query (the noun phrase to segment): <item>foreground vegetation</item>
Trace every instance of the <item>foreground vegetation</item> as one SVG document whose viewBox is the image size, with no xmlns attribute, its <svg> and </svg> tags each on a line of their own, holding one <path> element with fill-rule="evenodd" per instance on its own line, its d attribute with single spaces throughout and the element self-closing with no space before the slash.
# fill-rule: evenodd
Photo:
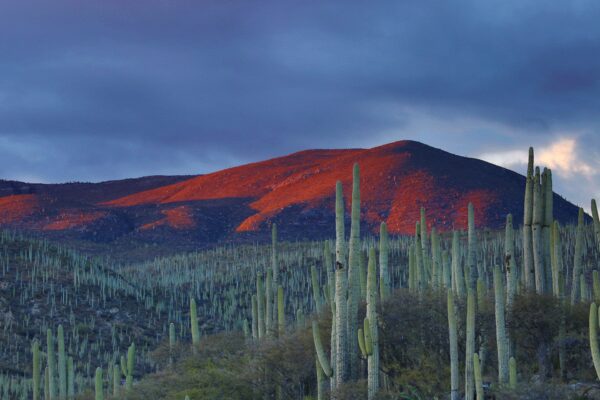
<svg viewBox="0 0 600 400">
<path fill-rule="evenodd" d="M 600 354 L 597 340 L 598 314 L 594 303 L 600 301 L 600 226 L 593 202 L 594 222 L 588 225 L 581 209 L 577 226 L 560 226 L 552 217 L 552 183 L 550 171 L 534 171 L 531 153 L 525 197 L 525 220 L 517 230 L 509 214 L 504 233 L 475 229 L 474 209 L 469 205 L 467 231 L 438 233 L 430 227 L 423 209 L 413 237 L 389 237 L 384 223 L 377 239 L 360 234 L 360 181 L 358 165 L 354 171 L 349 241 L 345 233 L 346 218 L 341 185 L 336 188 L 336 242 L 278 243 L 274 225 L 272 246 L 233 246 L 159 259 L 139 265 L 113 266 L 49 244 L 4 232 L 0 242 L 3 250 L 1 284 L 5 324 L 0 332 L 0 392 L 3 398 L 110 398 L 219 399 L 388 398 L 393 399 L 474 398 L 598 398 L 595 382 L 600 372 Z"/>
</svg>

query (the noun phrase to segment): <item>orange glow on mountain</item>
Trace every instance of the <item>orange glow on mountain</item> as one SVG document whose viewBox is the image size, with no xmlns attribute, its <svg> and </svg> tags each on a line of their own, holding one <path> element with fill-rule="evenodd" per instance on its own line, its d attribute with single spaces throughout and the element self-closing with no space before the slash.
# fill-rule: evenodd
<svg viewBox="0 0 600 400">
<path fill-rule="evenodd" d="M 9 224 L 19 222 L 38 211 L 40 207 L 40 203 L 38 197 L 33 194 L 21 194 L 17 195 L 12 195 L 4 197 L 0 197 L 0 224 Z"/>
<path fill-rule="evenodd" d="M 140 227 L 140 230 L 146 230 L 153 229 L 159 226 L 167 225 L 175 229 L 183 230 L 193 228 L 195 224 L 192 211 L 188 206 L 180 206 L 175 208 L 161 211 L 164 217 L 154 222 L 146 224 Z"/>
<path fill-rule="evenodd" d="M 55 231 L 73 229 L 85 226 L 103 217 L 108 213 L 100 211 L 67 210 L 64 210 L 51 222 L 45 225 L 42 229 L 49 231 Z"/>
</svg>

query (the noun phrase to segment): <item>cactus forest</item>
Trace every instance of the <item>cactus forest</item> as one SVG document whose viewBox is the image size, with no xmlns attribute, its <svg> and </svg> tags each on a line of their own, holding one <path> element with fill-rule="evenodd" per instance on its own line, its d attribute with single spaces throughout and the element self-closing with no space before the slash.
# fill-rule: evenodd
<svg viewBox="0 0 600 400">
<path fill-rule="evenodd" d="M 87 255 L 51 241 L 8 230 L 0 234 L 0 305 L 4 311 L 0 334 L 0 398 L 46 400 L 87 399 L 415 399 L 598 399 L 600 371 L 600 273 L 600 225 L 596 202 L 591 200 L 591 218 L 580 208 L 576 224 L 561 224 L 554 219 L 552 170 L 535 166 L 533 149 L 529 151 L 522 222 L 505 215 L 505 229 L 491 230 L 478 224 L 474 206 L 469 203 L 463 230 L 438 231 L 428 223 L 425 208 L 414 223 L 414 235 L 390 235 L 384 221 L 376 233 L 361 228 L 361 181 L 361 164 L 344 173 L 352 175 L 352 188 L 339 183 L 330 189 L 335 198 L 335 237 L 322 241 L 279 241 L 277 224 L 271 223 L 271 244 L 232 244 L 133 263 L 117 263 L 106 257 Z"/>
</svg>

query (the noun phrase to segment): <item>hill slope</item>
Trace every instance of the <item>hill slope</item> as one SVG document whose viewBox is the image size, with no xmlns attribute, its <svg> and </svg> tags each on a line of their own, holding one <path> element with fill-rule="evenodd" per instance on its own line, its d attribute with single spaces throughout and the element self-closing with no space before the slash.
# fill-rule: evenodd
<svg viewBox="0 0 600 400">
<path fill-rule="evenodd" d="M 218 241 L 253 239 L 266 236 L 271 222 L 280 222 L 280 232 L 285 239 L 296 239 L 329 236 L 333 234 L 333 204 L 335 181 L 342 180 L 345 189 L 346 205 L 349 210 L 352 165 L 357 161 L 361 168 L 362 204 L 362 217 L 367 230 L 375 231 L 382 220 L 387 222 L 391 233 L 412 233 L 421 206 L 426 207 L 428 223 L 442 230 L 464 228 L 467 204 L 471 201 L 475 205 L 477 225 L 495 228 L 502 226 L 506 213 L 513 213 L 517 222 L 522 220 L 524 176 L 480 160 L 462 157 L 413 141 L 401 141 L 370 149 L 324 150 L 310 150 L 199 176 L 183 177 L 150 177 L 93 184 L 72 183 L 57 185 L 28 184 L 17 182 L 0 182 L 0 225 L 42 232 L 47 235 L 106 243 L 128 240 L 196 245 L 212 244 Z M 577 210 L 574 205 L 555 195 L 555 217 L 563 222 L 575 220 Z"/>
</svg>

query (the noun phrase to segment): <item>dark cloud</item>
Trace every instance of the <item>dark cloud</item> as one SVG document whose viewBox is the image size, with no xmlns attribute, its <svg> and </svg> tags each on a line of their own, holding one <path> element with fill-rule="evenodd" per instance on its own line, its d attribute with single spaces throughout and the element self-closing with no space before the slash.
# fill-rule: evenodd
<svg viewBox="0 0 600 400">
<path fill-rule="evenodd" d="M 376 4 L 358 1 L 303 2 L 299 1 L 115 1 L 31 1 L 1 3 L 0 13 L 0 175 L 11 178 L 34 178 L 45 181 L 98 180 L 148 174 L 205 172 L 240 163 L 313 147 L 370 146 L 402 138 L 416 138 L 457 153 L 475 156 L 484 152 L 509 150 L 531 144 L 545 146 L 561 135 L 575 135 L 581 140 L 598 142 L 600 95 L 600 3 L 593 1 L 553 2 L 481 1 L 383 1 Z M 586 146 L 580 145 L 582 157 L 598 157 Z"/>
</svg>

